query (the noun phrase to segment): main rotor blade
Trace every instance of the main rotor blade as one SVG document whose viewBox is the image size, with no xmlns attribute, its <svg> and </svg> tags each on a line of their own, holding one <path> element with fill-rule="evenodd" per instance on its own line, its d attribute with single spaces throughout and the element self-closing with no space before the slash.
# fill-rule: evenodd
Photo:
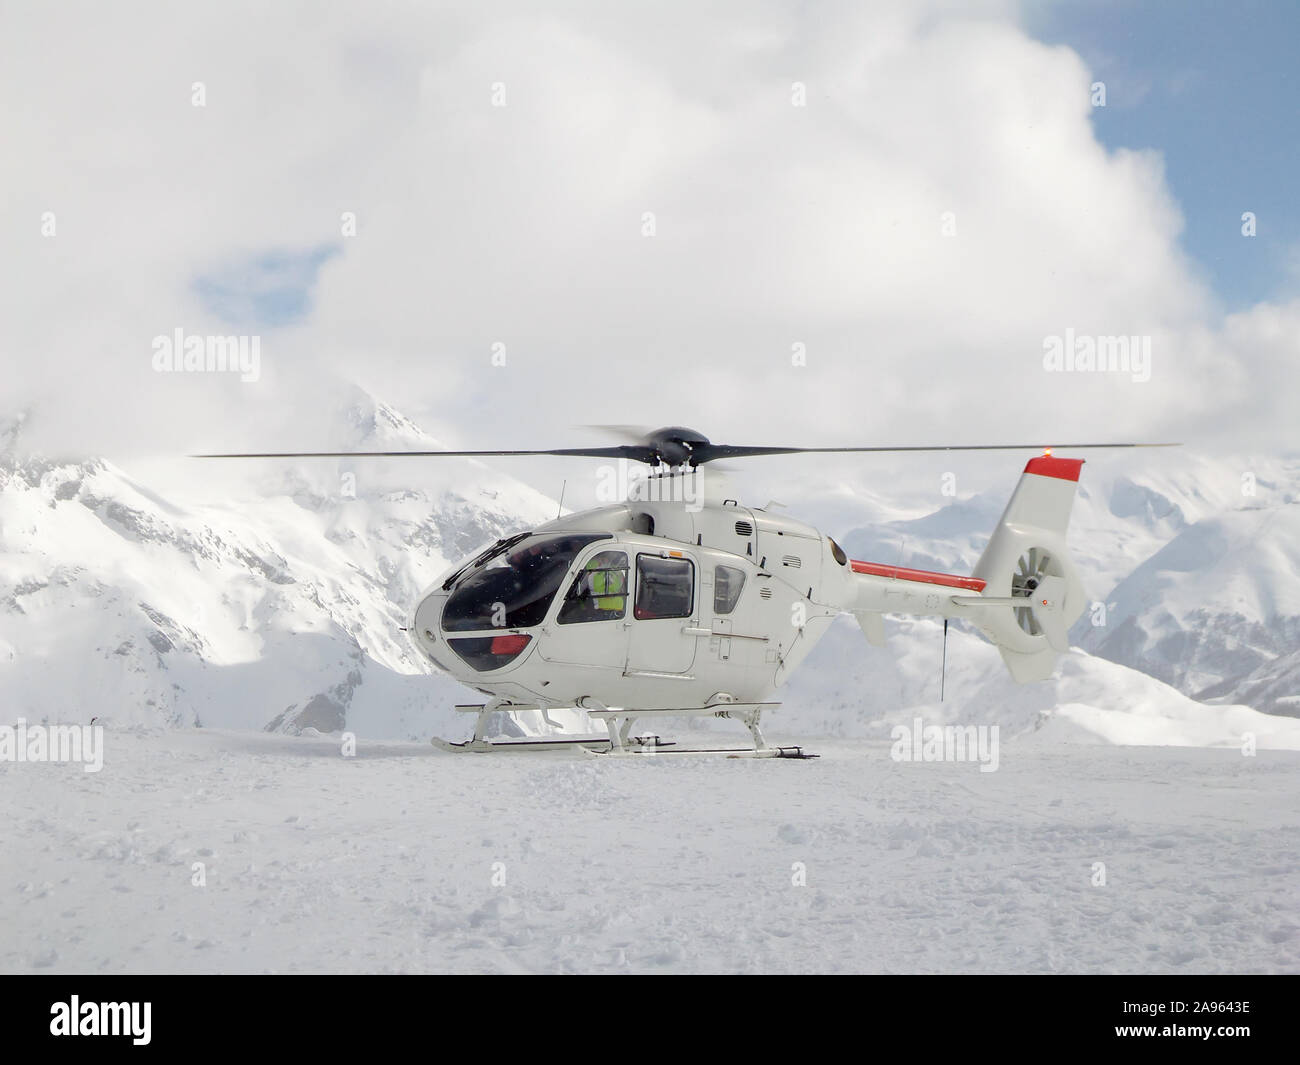
<svg viewBox="0 0 1300 1065">
<path fill-rule="evenodd" d="M 633 445 L 617 445 L 605 447 L 531 450 L 410 451 L 283 452 L 267 453 L 215 453 L 191 455 L 192 458 L 343 458 L 366 457 L 457 457 L 550 456 L 622 458 L 634 461 L 651 462 L 658 458 L 652 448 Z"/>
<path fill-rule="evenodd" d="M 643 445 L 655 430 L 651 427 L 639 425 L 615 424 L 584 424 L 575 427 L 577 428 L 614 437 L 635 445 Z"/>
<path fill-rule="evenodd" d="M 235 453 L 207 453 L 188 456 L 194 458 L 247 459 L 257 458 L 468 457 L 550 456 L 618 458 L 657 465 L 663 460 L 659 450 L 651 446 L 631 444 L 601 447 L 517 450 L 457 450 L 281 452 Z M 1028 450 L 1044 450 L 1047 446 L 1039 444 L 834 447 L 774 447 L 725 445 L 701 442 L 692 445 L 689 462 L 692 466 L 727 458 L 819 453 L 824 454 Z M 1172 447 L 1182 445 L 1175 443 L 1153 443 L 1121 442 L 1117 443 L 1085 443 L 1050 445 L 1063 450 L 1118 448 Z"/>
<path fill-rule="evenodd" d="M 768 447 L 725 445 L 711 443 L 698 445 L 694 450 L 692 457 L 696 463 L 708 462 L 718 458 L 728 458 L 811 453 L 877 453 L 1017 450 L 1126 448 L 1182 446 L 1177 443 L 1123 443 L 1110 443 L 985 445 L 887 446 L 857 447 Z"/>
</svg>

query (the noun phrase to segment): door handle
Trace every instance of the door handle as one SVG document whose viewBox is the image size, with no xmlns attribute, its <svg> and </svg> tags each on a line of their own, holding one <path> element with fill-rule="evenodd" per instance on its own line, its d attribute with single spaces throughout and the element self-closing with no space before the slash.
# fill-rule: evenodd
<svg viewBox="0 0 1300 1065">
<path fill-rule="evenodd" d="M 682 629 L 683 634 L 689 635 L 741 639 L 768 642 L 770 637 L 749 635 L 732 632 L 716 632 L 711 629 L 706 629 L 693 626 L 687 626 Z"/>
</svg>

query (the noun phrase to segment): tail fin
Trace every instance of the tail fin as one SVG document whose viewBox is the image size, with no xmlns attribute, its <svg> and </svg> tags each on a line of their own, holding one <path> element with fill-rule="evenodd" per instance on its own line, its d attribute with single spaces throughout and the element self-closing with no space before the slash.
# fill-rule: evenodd
<svg viewBox="0 0 1300 1065">
<path fill-rule="evenodd" d="M 986 582 L 981 596 L 971 598 L 970 620 L 997 646 L 1015 680 L 1021 683 L 1045 679 L 1052 673 L 1058 654 L 1068 650 L 1068 629 L 1084 609 L 1084 590 L 1066 548 L 1066 531 L 1083 461 L 1042 456 L 1030 460 L 972 575 Z"/>
</svg>

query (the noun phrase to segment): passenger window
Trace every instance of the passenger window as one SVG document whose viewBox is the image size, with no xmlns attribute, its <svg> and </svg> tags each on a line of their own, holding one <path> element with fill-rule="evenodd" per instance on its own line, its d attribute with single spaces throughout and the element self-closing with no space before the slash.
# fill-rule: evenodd
<svg viewBox="0 0 1300 1065">
<path fill-rule="evenodd" d="M 715 567 L 714 586 L 714 612 L 719 615 L 732 613 L 738 601 L 746 576 L 742 570 L 722 565 Z"/>
<path fill-rule="evenodd" d="M 622 551 L 605 551 L 592 556 L 569 588 L 557 619 L 560 624 L 584 623 L 619 619 L 625 617 L 628 582 L 628 557 Z"/>
<path fill-rule="evenodd" d="M 637 562 L 638 575 L 634 615 L 637 619 L 682 618 L 692 615 L 694 567 L 690 560 L 639 555 Z"/>
</svg>

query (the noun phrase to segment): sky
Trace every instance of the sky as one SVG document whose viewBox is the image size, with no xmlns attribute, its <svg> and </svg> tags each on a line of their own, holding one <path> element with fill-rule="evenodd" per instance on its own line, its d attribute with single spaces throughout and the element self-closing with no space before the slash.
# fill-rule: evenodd
<svg viewBox="0 0 1300 1065">
<path fill-rule="evenodd" d="M 1144 4 L 1128 0 L 1101 0 L 1090 4 L 1026 3 L 1021 20 L 1027 31 L 1042 41 L 1065 44 L 1078 52 L 1107 90 L 1106 106 L 1093 109 L 1095 134 L 1107 148 L 1157 149 L 1165 159 L 1167 185 L 1186 216 L 1182 244 L 1204 272 L 1216 296 L 1228 310 L 1242 310 L 1260 301 L 1294 296 L 1300 284 L 1300 206 L 1296 195 L 1300 148 L 1300 77 L 1295 64 L 1295 43 L 1300 40 L 1300 5 L 1280 0 L 1248 0 L 1231 4 L 1201 0 Z M 1242 239 L 1241 215 L 1249 210 L 1257 216 L 1257 238 Z"/>
<path fill-rule="evenodd" d="M 205 450 L 306 450 L 350 443 L 335 410 L 354 384 L 407 413 L 447 446 L 520 448 L 591 444 L 589 425 L 692 425 L 719 442 L 806 445 L 1175 440 L 1204 453 L 1295 450 L 1300 314 L 1293 5 L 945 3 L 301 3 L 74 4 L 0 3 L 1 180 L 0 351 L 6 378 L 2 415 L 27 410 L 26 444 L 51 452 L 106 455 L 122 463 Z M 227 372 L 159 371 L 155 345 L 179 331 L 185 336 L 256 336 L 260 361 L 254 381 Z M 1120 352 L 1124 365 L 1090 370 L 1086 350 Z M 559 466 L 544 466 L 528 480 L 559 481 Z M 809 478 L 780 465 L 792 492 Z M 1256 236 L 1242 235 L 1244 211 L 1255 212 Z M 818 478 L 850 467 L 818 462 Z"/>
</svg>

